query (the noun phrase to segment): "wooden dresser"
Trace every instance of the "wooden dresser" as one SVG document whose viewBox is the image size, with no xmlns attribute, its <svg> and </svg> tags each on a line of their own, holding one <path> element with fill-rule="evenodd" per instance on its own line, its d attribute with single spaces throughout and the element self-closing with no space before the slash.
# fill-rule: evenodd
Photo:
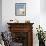
<svg viewBox="0 0 46 46">
<path fill-rule="evenodd" d="M 10 32 L 11 30 L 12 36 L 13 41 L 20 43 L 24 43 L 23 44 L 22 46 L 33 46 L 33 30 L 31 29 L 33 29 L 32 25 L 34 24 L 32 23 L 6 23 L 10 26 L 8 27 L 9 29 Z"/>
</svg>

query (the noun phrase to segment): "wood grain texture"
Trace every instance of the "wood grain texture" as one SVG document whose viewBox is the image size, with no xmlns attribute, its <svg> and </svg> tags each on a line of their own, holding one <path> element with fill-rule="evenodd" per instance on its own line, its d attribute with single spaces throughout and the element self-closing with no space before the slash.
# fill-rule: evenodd
<svg viewBox="0 0 46 46">
<path fill-rule="evenodd" d="M 14 33 L 19 32 L 27 32 L 28 34 L 28 38 L 27 36 L 28 41 L 27 39 L 28 43 L 28 46 L 33 46 L 33 30 L 31 29 L 33 29 L 32 25 L 34 24 L 32 23 L 6 23 L 9 25 L 8 29 L 9 27 L 9 32 L 10 30 L 13 34 L 14 31 Z M 15 39 L 15 36 L 14 37 Z"/>
</svg>

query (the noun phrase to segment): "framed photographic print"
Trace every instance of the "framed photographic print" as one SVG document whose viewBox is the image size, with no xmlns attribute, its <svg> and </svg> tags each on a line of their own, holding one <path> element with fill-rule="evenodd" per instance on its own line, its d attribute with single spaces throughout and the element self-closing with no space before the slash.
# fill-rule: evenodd
<svg viewBox="0 0 46 46">
<path fill-rule="evenodd" d="M 26 16 L 26 3 L 16 3 L 15 6 L 15 15 L 18 16 Z"/>
</svg>

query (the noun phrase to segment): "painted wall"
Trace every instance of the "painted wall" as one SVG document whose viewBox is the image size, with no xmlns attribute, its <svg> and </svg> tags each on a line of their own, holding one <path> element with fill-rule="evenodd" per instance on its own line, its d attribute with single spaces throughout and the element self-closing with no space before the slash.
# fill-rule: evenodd
<svg viewBox="0 0 46 46">
<path fill-rule="evenodd" d="M 33 1 L 29 0 L 18 0 L 20 1 L 16 0 L 2 0 L 2 19 L 3 31 L 7 31 L 8 28 L 7 23 L 10 19 L 16 19 L 20 21 L 18 22 L 25 22 L 25 20 L 30 20 L 31 23 L 34 23 L 33 28 L 33 37 L 34 35 L 33 40 L 33 45 L 38 46 L 38 40 L 36 36 L 36 26 L 37 28 L 40 23 L 40 16 L 39 18 L 40 14 L 40 0 L 31 0 Z M 26 16 L 15 16 L 15 3 L 17 3 L 18 2 L 22 2 L 26 3 Z M 37 39 L 37 40 L 36 41 L 36 39 Z"/>
<path fill-rule="evenodd" d="M 41 12 L 45 14 L 46 12 L 46 0 L 40 0 L 40 6 Z"/>
<path fill-rule="evenodd" d="M 30 20 L 31 23 L 34 23 L 33 28 L 33 44 L 34 46 L 38 46 L 38 40 L 36 36 L 36 26 L 37 28 L 40 23 L 41 25 L 42 26 L 44 30 L 46 30 L 45 26 L 46 28 L 46 21 L 45 23 L 46 18 L 46 14 L 45 16 L 41 11 L 42 11 L 41 8 L 43 8 L 42 3 L 44 3 L 39 0 L 18 0 L 20 1 L 16 0 L 2 0 L 2 23 L 3 29 L 1 30 L 6 31 L 8 30 L 8 27 L 7 22 L 12 19 L 16 19 L 20 22 L 25 22 L 25 20 Z M 15 3 L 17 3 L 18 2 L 23 3 L 21 2 L 26 3 L 26 16 L 15 16 Z"/>
<path fill-rule="evenodd" d="M 40 11 L 40 0 L 37 0 L 33 1 L 35 0 L 29 1 L 31 0 L 23 0 L 25 1 L 21 0 L 17 1 L 19 0 L 3 0 L 2 3 L 2 23 L 4 27 L 5 25 L 4 30 L 5 32 L 6 28 L 5 27 L 7 26 L 5 26 L 7 22 L 11 19 L 15 19 L 19 20 L 19 22 L 24 22 L 26 20 L 30 20 L 30 22 L 37 23 L 36 26 L 39 22 L 40 17 L 39 19 Z M 26 16 L 15 16 L 15 3 L 17 3 L 18 2 L 22 2 L 26 3 Z M 18 19 L 18 18 L 19 18 L 20 19 Z M 38 21 L 37 22 L 37 20 L 38 20 Z"/>
<path fill-rule="evenodd" d="M 43 28 L 44 31 L 46 31 L 46 20 L 45 22 L 46 18 L 46 0 L 40 0 L 40 23 Z"/>
<path fill-rule="evenodd" d="M 2 0 L 0 0 L 0 31 L 2 31 Z"/>
</svg>

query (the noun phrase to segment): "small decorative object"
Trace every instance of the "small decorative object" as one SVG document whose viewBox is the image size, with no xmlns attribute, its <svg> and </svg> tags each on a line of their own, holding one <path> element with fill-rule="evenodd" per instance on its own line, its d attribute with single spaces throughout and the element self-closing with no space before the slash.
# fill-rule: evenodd
<svg viewBox="0 0 46 46">
<path fill-rule="evenodd" d="M 26 3 L 16 3 L 15 6 L 15 15 L 18 16 L 25 16 L 26 14 Z"/>
<path fill-rule="evenodd" d="M 13 23 L 13 20 L 12 19 L 8 22 Z"/>
<path fill-rule="evenodd" d="M 42 27 L 41 28 L 39 24 L 39 28 L 35 28 L 37 29 L 37 34 L 35 35 L 38 35 L 39 45 L 40 46 L 45 46 L 45 37 Z"/>
<path fill-rule="evenodd" d="M 20 22 L 16 19 L 15 18 L 16 23 L 18 23 Z"/>
<path fill-rule="evenodd" d="M 11 23 L 18 23 L 20 22 L 16 19 L 12 19 L 8 22 Z"/>
<path fill-rule="evenodd" d="M 26 20 L 25 23 L 30 23 L 30 20 Z"/>
<path fill-rule="evenodd" d="M 11 20 L 9 21 L 14 21 L 12 20 Z"/>
</svg>

